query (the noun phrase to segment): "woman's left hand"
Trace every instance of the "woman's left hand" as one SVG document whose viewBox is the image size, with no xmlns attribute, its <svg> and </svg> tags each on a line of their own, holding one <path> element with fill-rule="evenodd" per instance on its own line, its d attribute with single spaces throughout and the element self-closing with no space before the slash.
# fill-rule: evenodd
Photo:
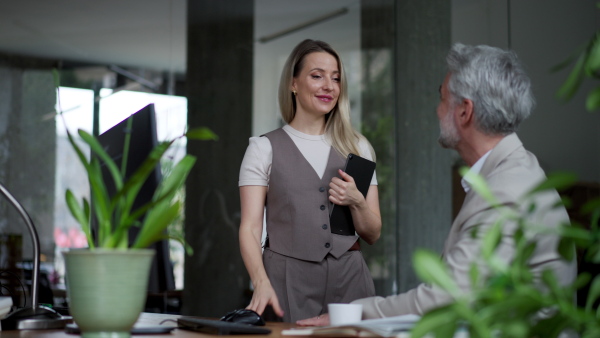
<svg viewBox="0 0 600 338">
<path fill-rule="evenodd" d="M 339 174 L 342 179 L 335 177 L 330 181 L 329 198 L 330 201 L 335 204 L 349 207 L 351 213 L 354 226 L 357 234 L 369 244 L 375 243 L 379 238 L 381 234 L 381 218 L 380 214 L 378 193 L 376 185 L 371 185 L 365 198 L 357 188 L 354 180 L 350 175 L 339 169 Z"/>
<path fill-rule="evenodd" d="M 333 177 L 329 185 L 330 188 L 329 193 L 329 200 L 334 204 L 347 206 L 356 205 L 364 202 L 365 201 L 364 197 L 361 193 L 357 188 L 354 179 L 344 171 L 338 170 L 341 179 L 338 177 Z"/>
</svg>

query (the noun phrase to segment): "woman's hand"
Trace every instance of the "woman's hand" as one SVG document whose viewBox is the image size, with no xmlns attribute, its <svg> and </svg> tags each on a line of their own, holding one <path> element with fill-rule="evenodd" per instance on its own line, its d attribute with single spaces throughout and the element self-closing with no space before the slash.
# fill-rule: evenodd
<svg viewBox="0 0 600 338">
<path fill-rule="evenodd" d="M 330 319 L 328 314 L 322 314 L 324 315 L 317 316 L 312 318 L 300 320 L 296 322 L 297 325 L 302 326 L 329 326 L 330 324 Z"/>
<path fill-rule="evenodd" d="M 261 316 L 267 306 L 271 305 L 276 315 L 283 318 L 284 313 L 279 304 L 278 299 L 275 292 L 273 288 L 268 280 L 262 282 L 258 282 L 255 286 L 251 302 L 246 308 L 255 311 Z"/>
<path fill-rule="evenodd" d="M 353 223 L 357 234 L 369 244 L 375 243 L 379 238 L 381 234 L 381 219 L 377 186 L 371 184 L 365 198 L 357 188 L 354 180 L 350 175 L 339 169 L 339 174 L 343 180 L 337 177 L 332 178 L 330 183 L 329 200 L 333 203 L 339 205 L 348 206 L 352 215 Z"/>
<path fill-rule="evenodd" d="M 344 171 L 338 170 L 341 179 L 337 177 L 332 178 L 331 183 L 330 181 L 329 200 L 333 203 L 339 205 L 348 206 L 357 205 L 363 203 L 365 203 L 365 199 L 361 193 L 357 188 L 354 179 Z"/>
<path fill-rule="evenodd" d="M 242 186 L 240 189 L 241 211 L 241 219 L 239 233 L 240 249 L 243 260 L 252 281 L 254 288 L 254 292 L 250 303 L 247 308 L 252 310 L 262 315 L 266 306 L 271 305 L 276 315 L 283 317 L 283 312 L 279 304 L 278 299 L 266 273 L 262 258 L 261 240 L 262 236 L 264 208 L 266 199 L 267 187 L 263 186 Z"/>
</svg>

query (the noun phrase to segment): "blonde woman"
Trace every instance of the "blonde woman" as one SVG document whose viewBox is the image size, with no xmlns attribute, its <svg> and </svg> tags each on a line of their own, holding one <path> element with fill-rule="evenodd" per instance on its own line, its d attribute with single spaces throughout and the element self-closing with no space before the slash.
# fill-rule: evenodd
<svg viewBox="0 0 600 338">
<path fill-rule="evenodd" d="M 381 232 L 381 221 L 376 176 L 372 180 L 366 198 L 358 191 L 352 177 L 342 171 L 347 155 L 353 153 L 374 160 L 374 153 L 368 141 L 351 127 L 346 77 L 339 54 L 330 46 L 322 41 L 304 40 L 294 48 L 283 69 L 279 87 L 279 103 L 282 117 L 287 125 L 259 137 L 252 137 L 241 166 L 240 175 L 241 221 L 239 234 L 241 253 L 254 287 L 252 299 L 247 308 L 262 314 L 267 306 L 271 306 L 276 314 L 286 323 L 327 313 L 327 304 L 338 302 L 346 303 L 356 299 L 375 295 L 373 281 L 360 251 L 359 237 L 370 245 L 377 241 Z M 349 206 L 357 234 L 348 236 L 332 234 L 329 223 L 329 210 L 333 204 Z M 267 240 L 261 244 L 264 217 L 266 217 Z"/>
</svg>

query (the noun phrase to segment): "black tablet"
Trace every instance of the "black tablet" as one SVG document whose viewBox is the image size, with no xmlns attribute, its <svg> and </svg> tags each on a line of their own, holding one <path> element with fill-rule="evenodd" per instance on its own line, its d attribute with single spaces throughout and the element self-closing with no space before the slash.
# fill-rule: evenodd
<svg viewBox="0 0 600 338">
<path fill-rule="evenodd" d="M 347 158 L 344 170 L 348 175 L 352 176 L 359 191 L 366 197 L 375 169 L 376 163 L 367 159 L 354 154 L 349 154 Z M 342 235 L 355 235 L 355 230 L 351 214 L 349 207 L 337 205 L 334 204 L 330 213 L 330 228 L 332 233 Z"/>
</svg>

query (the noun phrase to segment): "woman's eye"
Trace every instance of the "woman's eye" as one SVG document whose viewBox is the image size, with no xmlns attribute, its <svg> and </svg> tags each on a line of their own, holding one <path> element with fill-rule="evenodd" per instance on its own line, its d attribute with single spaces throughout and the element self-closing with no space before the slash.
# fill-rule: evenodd
<svg viewBox="0 0 600 338">
<path fill-rule="evenodd" d="M 341 80 L 340 78 L 333 78 L 333 81 L 338 82 L 342 81 Z"/>
<path fill-rule="evenodd" d="M 319 79 L 322 77 L 319 75 L 312 75 L 312 78 L 315 79 Z"/>
</svg>

